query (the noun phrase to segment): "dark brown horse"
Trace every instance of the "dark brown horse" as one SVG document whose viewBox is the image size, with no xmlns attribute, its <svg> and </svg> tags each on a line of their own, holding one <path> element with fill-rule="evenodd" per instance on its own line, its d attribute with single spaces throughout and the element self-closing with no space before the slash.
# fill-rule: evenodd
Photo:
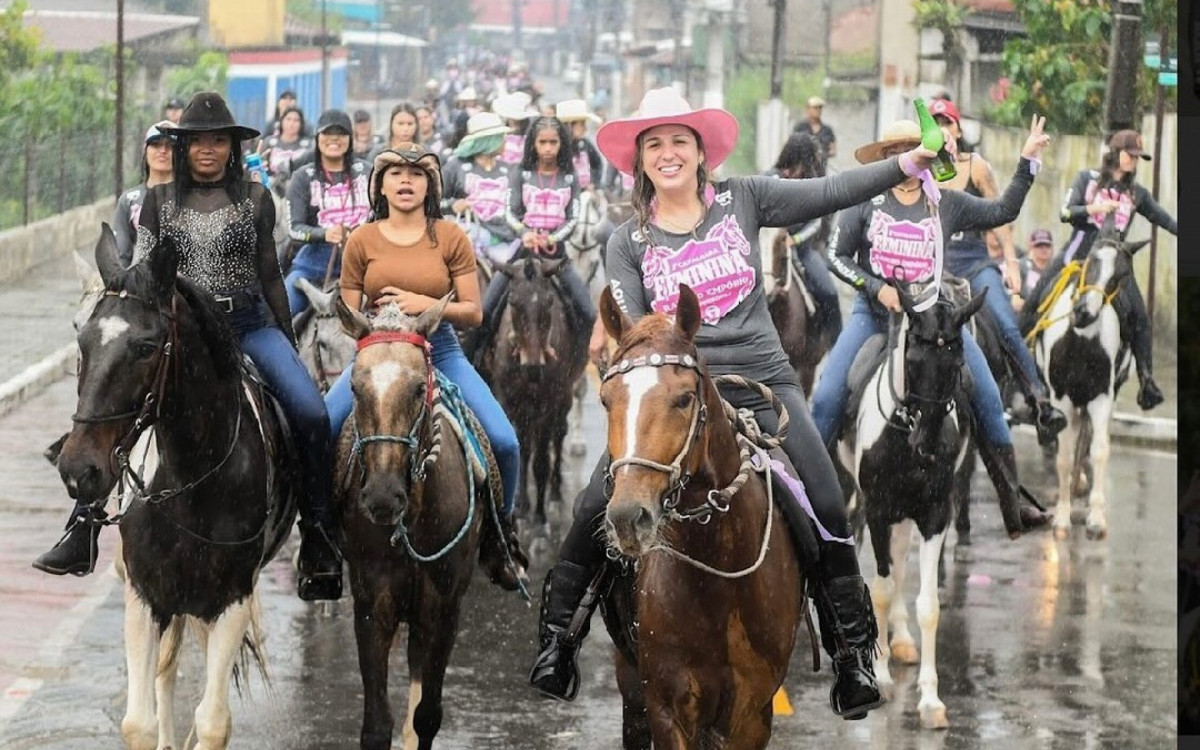
<svg viewBox="0 0 1200 750">
<path fill-rule="evenodd" d="M 496 270 L 509 278 L 508 301 L 490 352 L 486 355 L 484 368 L 494 386 L 497 398 L 514 426 L 520 443 L 522 466 L 521 479 L 517 495 L 517 512 L 528 512 L 528 469 L 532 468 L 536 492 L 534 521 L 544 525 L 546 521 L 545 503 L 548 490 L 552 501 L 562 501 L 562 451 L 567 432 L 574 387 L 587 366 L 587 337 L 572 337 L 568 322 L 566 304 L 554 278 L 564 268 L 567 261 L 528 258 L 510 263 L 496 263 Z"/>
<path fill-rule="evenodd" d="M 771 251 L 770 265 L 773 281 L 767 292 L 768 308 L 783 348 L 796 372 L 800 385 L 807 397 L 811 395 L 816 368 L 831 346 L 830 338 L 815 329 L 813 314 L 814 302 L 805 285 L 805 280 L 792 255 L 792 249 L 789 245 L 787 232 L 782 230 L 763 230 L 774 232 L 774 238 L 768 240 Z"/>
<path fill-rule="evenodd" d="M 601 316 L 607 330 L 620 343 L 600 392 L 608 414 L 608 450 L 612 458 L 606 524 L 610 548 L 637 563 L 632 588 L 615 585 L 606 608 L 606 622 L 618 648 L 618 680 L 625 703 L 626 747 L 648 746 L 629 725 L 647 721 L 655 748 L 762 748 L 770 741 L 774 696 L 786 674 L 801 613 L 802 573 L 787 525 L 761 475 L 751 470 L 714 383 L 698 360 L 694 339 L 701 324 L 699 302 L 690 288 L 681 285 L 676 321 L 657 313 L 634 324 L 621 312 L 607 288 L 601 298 Z M 636 625 L 631 625 L 631 603 L 636 610 Z"/>
<path fill-rule="evenodd" d="M 431 748 L 442 721 L 442 692 L 446 667 L 457 635 L 461 600 L 470 583 L 484 523 L 492 523 L 481 497 L 488 497 L 485 488 L 475 486 L 462 443 L 443 417 L 436 379 L 426 343 L 439 324 L 448 297 L 413 320 L 391 305 L 370 321 L 338 300 L 337 311 L 347 332 L 359 343 L 353 373 L 354 411 L 343 428 L 338 445 L 334 495 L 354 601 L 355 633 L 364 690 L 364 712 L 360 747 L 372 749 L 392 747 L 394 720 L 388 700 L 388 660 L 399 623 L 408 622 L 409 702 L 404 731 L 404 747 Z"/>
<path fill-rule="evenodd" d="M 120 520 L 125 581 L 125 636 L 129 703 L 120 727 L 127 746 L 136 750 L 177 747 L 173 714 L 177 657 L 185 624 L 199 627 L 205 647 L 206 692 L 194 715 L 198 748 L 224 748 L 230 737 L 229 682 L 236 666 L 261 657 L 256 586 L 258 575 L 286 539 L 295 518 L 295 474 L 282 446 L 284 428 L 246 375 L 238 343 L 211 295 L 176 274 L 178 258 L 173 245 L 161 245 L 129 270 L 118 259 L 114 236 L 106 224 L 96 250 L 96 262 L 105 287 L 78 333 L 81 356 L 75 424 L 56 463 L 72 498 L 102 504 L 119 481 L 138 488 Z M 152 429 L 158 452 L 157 468 L 143 480 L 131 466 L 130 448 L 147 429 Z"/>
</svg>

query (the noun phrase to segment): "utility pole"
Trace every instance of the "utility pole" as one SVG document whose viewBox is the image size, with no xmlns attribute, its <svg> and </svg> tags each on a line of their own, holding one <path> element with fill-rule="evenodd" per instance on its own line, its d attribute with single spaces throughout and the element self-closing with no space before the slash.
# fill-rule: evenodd
<svg viewBox="0 0 1200 750">
<path fill-rule="evenodd" d="M 1163 122 L 1165 106 L 1165 86 L 1156 74 L 1155 135 L 1152 176 L 1152 195 L 1157 202 L 1159 196 Z M 1151 223 L 1149 271 L 1146 293 L 1147 317 L 1148 315 L 1150 336 L 1153 337 L 1156 269 L 1157 265 L 1158 227 Z M 1169 37 L 1169 28 L 1163 27 L 1160 31 L 1159 51 L 1160 71 L 1168 69 L 1170 60 Z"/>
<path fill-rule="evenodd" d="M 124 55 L 125 51 L 124 36 L 124 0 L 117 0 L 117 30 L 115 69 L 116 76 L 115 119 L 114 195 L 119 197 L 124 187 L 123 178 L 123 165 L 124 143 L 123 135 L 124 119 Z"/>
<path fill-rule="evenodd" d="M 831 55 L 832 33 L 832 0 L 824 0 L 825 22 L 825 35 L 822 88 L 824 97 L 828 97 L 828 91 L 831 85 Z"/>
<path fill-rule="evenodd" d="M 522 50 L 522 22 L 521 5 L 524 0 L 513 0 L 512 13 L 512 18 L 514 38 L 514 54 L 521 54 Z"/>
<path fill-rule="evenodd" d="M 770 0 L 774 9 L 770 82 L 770 99 L 782 99 L 782 78 L 787 0 Z"/>
<path fill-rule="evenodd" d="M 1109 73 L 1107 82 L 1104 117 L 1107 136 L 1121 129 L 1136 128 L 1136 83 L 1140 66 L 1142 49 L 1140 32 L 1143 4 L 1143 0 L 1115 0 L 1113 14 L 1113 24 L 1110 42 Z"/>
<path fill-rule="evenodd" d="M 320 99 L 322 112 L 327 111 L 330 95 L 330 80 L 327 20 L 327 5 L 326 0 L 321 0 L 321 95 Z"/>
</svg>

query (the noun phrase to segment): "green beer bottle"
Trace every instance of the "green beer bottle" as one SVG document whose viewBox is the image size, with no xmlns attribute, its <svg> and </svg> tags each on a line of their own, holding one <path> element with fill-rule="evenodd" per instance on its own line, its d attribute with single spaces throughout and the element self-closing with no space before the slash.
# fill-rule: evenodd
<svg viewBox="0 0 1200 750">
<path fill-rule="evenodd" d="M 915 98 L 914 103 L 917 114 L 922 136 L 922 146 L 927 149 L 936 153 L 936 157 L 931 167 L 931 173 L 938 182 L 945 182 L 953 179 L 957 174 L 953 158 L 945 148 L 944 137 L 941 128 L 930 113 L 925 102 L 922 98 Z"/>
</svg>

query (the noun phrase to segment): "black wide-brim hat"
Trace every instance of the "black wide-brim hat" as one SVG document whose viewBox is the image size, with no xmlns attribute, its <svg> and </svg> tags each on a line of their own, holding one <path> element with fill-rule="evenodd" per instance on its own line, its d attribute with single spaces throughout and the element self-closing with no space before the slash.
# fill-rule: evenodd
<svg viewBox="0 0 1200 750">
<path fill-rule="evenodd" d="M 237 142 L 260 137 L 260 131 L 237 124 L 224 99 L 220 94 L 213 92 L 201 92 L 196 94 L 184 109 L 178 122 L 172 130 L 180 134 L 218 132 L 228 132 Z"/>
</svg>

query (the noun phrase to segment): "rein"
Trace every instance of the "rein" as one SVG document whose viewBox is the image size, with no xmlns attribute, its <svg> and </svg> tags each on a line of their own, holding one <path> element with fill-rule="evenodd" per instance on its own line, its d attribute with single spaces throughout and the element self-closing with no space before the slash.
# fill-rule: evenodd
<svg viewBox="0 0 1200 750">
<path fill-rule="evenodd" d="M 894 356 L 899 347 L 898 340 L 902 317 L 898 315 L 892 315 L 889 323 L 888 340 L 887 372 L 886 376 L 892 401 L 896 405 L 892 415 L 884 414 L 880 392 L 881 384 L 876 381 L 876 404 L 880 414 L 890 428 L 909 433 L 916 427 L 916 418 L 910 411 L 915 402 L 918 406 L 924 404 L 943 409 L 948 414 L 953 410 L 955 403 L 954 394 L 961 382 L 961 366 L 954 369 L 953 374 L 954 380 L 946 398 L 931 398 L 908 391 L 906 386 L 904 396 L 898 394 L 893 373 L 895 365 Z M 946 339 L 940 335 L 935 341 L 928 341 L 940 347 L 945 345 Z"/>
<path fill-rule="evenodd" d="M 1096 292 L 1102 295 L 1104 306 L 1110 305 L 1120 293 L 1123 284 L 1118 283 L 1110 294 L 1101 286 L 1085 283 L 1088 267 L 1093 256 L 1089 253 L 1082 263 L 1078 261 L 1071 261 L 1066 265 L 1037 309 L 1039 317 L 1034 327 L 1025 337 L 1027 344 L 1032 344 L 1040 334 L 1059 321 L 1070 317 L 1071 311 L 1055 317 L 1051 317 L 1050 310 L 1071 283 L 1073 278 L 1078 277 L 1070 299 L 1075 302 L 1080 296 L 1089 292 Z"/>
<path fill-rule="evenodd" d="M 360 458 L 366 446 L 376 444 L 399 444 L 409 448 L 408 478 L 423 485 L 430 468 L 435 465 L 440 456 L 442 445 L 442 410 L 446 408 L 439 388 L 435 397 L 435 372 L 431 357 L 432 345 L 424 337 L 412 332 L 383 330 L 373 332 L 357 341 L 357 351 L 380 343 L 405 343 L 422 348 L 426 372 L 426 393 L 425 398 L 408 434 L 401 436 L 386 434 L 362 436 L 354 422 L 354 440 L 349 459 L 351 466 L 358 459 L 361 474 L 365 476 L 366 469 Z M 429 555 L 420 554 L 412 545 L 408 528 L 403 518 L 397 523 L 389 541 L 392 546 L 403 546 L 406 553 L 416 561 L 424 563 L 434 562 L 444 557 L 465 538 L 473 522 L 476 499 L 474 473 L 470 466 L 469 445 L 463 444 L 464 456 L 467 460 L 468 488 L 468 507 L 465 519 L 458 531 L 443 547 Z M 428 420 L 432 435 L 430 444 L 422 456 L 421 430 Z"/>
<path fill-rule="evenodd" d="M 770 476 L 772 469 L 766 451 L 780 446 L 788 430 L 789 418 L 785 407 L 767 386 L 736 375 L 725 375 L 713 379 L 714 386 L 723 383 L 737 386 L 758 393 L 768 400 L 780 416 L 776 435 L 763 434 L 753 419 L 753 413 L 747 409 L 736 410 L 726 399 L 721 401 L 724 413 L 735 430 L 735 439 L 739 446 L 740 470 L 726 488 L 708 490 L 705 504 L 681 511 L 677 507 L 683 492 L 692 476 L 681 468 L 708 419 L 707 405 L 703 397 L 705 376 L 696 359 L 690 354 L 681 355 L 653 353 L 642 357 L 622 359 L 603 374 L 602 382 L 627 373 L 637 367 L 677 366 L 692 370 L 698 377 L 697 393 L 698 405 L 694 410 L 687 440 L 672 464 L 664 464 L 634 456 L 613 461 L 606 469 L 604 479 L 605 498 L 611 499 L 617 469 L 627 465 L 635 465 L 666 473 L 671 477 L 672 486 L 662 498 L 662 507 L 670 519 L 680 521 L 695 521 L 701 525 L 707 525 L 715 515 L 729 513 L 732 499 L 742 488 L 755 470 L 766 474 L 768 509 L 762 544 L 755 562 L 740 571 L 721 571 L 666 545 L 656 544 L 649 551 L 662 551 L 707 573 L 729 579 L 745 577 L 756 571 L 766 558 L 773 522 L 774 500 Z M 752 452 L 759 457 L 763 469 L 755 469 Z M 609 549 L 608 555 L 612 557 L 617 553 Z"/>
</svg>

